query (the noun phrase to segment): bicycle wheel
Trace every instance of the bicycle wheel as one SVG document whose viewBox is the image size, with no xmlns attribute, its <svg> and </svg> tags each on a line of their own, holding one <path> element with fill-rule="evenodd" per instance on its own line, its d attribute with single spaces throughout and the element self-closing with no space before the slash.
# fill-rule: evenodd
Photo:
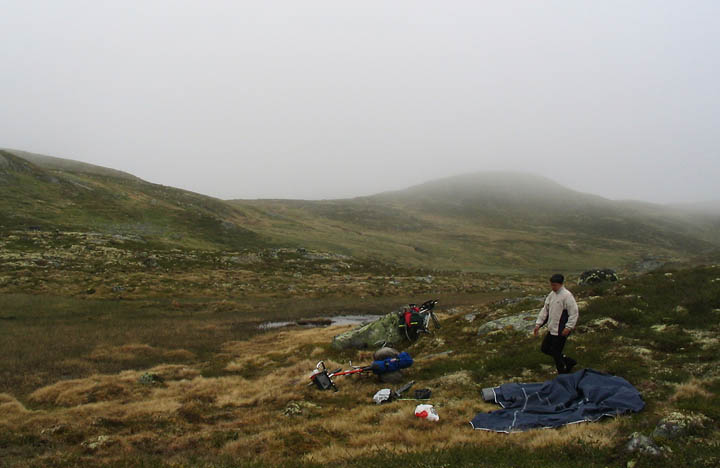
<svg viewBox="0 0 720 468">
<path fill-rule="evenodd" d="M 434 313 L 435 312 L 430 312 L 430 315 L 436 328 L 440 329 L 440 325 L 439 321 Z"/>
</svg>

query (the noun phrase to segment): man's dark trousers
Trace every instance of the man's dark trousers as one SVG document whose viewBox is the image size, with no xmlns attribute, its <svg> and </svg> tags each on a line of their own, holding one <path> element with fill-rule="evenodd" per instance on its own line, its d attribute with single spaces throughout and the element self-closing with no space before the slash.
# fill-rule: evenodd
<svg viewBox="0 0 720 468">
<path fill-rule="evenodd" d="M 576 362 L 570 358 L 566 358 L 563 354 L 563 350 L 567 339 L 567 337 L 560 335 L 555 336 L 548 332 L 543 341 L 541 347 L 541 351 L 546 354 L 552 356 L 555 362 L 558 373 L 567 373 L 569 364 Z"/>
</svg>

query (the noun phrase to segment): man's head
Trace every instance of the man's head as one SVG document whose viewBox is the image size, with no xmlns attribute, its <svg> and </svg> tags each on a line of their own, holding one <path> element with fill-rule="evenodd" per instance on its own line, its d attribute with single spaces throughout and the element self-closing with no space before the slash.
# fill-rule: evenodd
<svg viewBox="0 0 720 468">
<path fill-rule="evenodd" d="M 555 274 L 551 276 L 550 281 L 551 289 L 555 292 L 556 292 L 563 287 L 564 280 L 564 276 L 561 274 Z"/>
</svg>

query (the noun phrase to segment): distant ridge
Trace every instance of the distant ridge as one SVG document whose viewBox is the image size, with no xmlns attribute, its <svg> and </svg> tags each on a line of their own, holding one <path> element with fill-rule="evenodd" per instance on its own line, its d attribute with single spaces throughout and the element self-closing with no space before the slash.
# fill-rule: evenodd
<svg viewBox="0 0 720 468">
<path fill-rule="evenodd" d="M 26 160 L 43 169 L 54 171 L 58 170 L 63 171 L 77 172 L 103 176 L 115 177 L 120 178 L 137 181 L 142 180 L 131 174 L 122 171 L 73 160 L 23 151 L 14 149 L 0 148 L 0 149 Z"/>
</svg>

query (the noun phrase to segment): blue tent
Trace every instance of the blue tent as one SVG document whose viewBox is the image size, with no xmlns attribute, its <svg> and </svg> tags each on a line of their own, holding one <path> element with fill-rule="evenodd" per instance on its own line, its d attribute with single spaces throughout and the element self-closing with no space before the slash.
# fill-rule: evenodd
<svg viewBox="0 0 720 468">
<path fill-rule="evenodd" d="M 543 383 L 509 383 L 493 388 L 495 402 L 503 408 L 487 413 L 478 413 L 471 423 L 474 429 L 479 429 L 506 433 L 523 431 L 535 428 L 551 428 L 575 423 L 596 421 L 605 416 L 615 416 L 626 413 L 641 411 L 645 405 L 639 392 L 625 379 L 589 369 L 584 369 L 571 374 L 564 374 Z"/>
</svg>

